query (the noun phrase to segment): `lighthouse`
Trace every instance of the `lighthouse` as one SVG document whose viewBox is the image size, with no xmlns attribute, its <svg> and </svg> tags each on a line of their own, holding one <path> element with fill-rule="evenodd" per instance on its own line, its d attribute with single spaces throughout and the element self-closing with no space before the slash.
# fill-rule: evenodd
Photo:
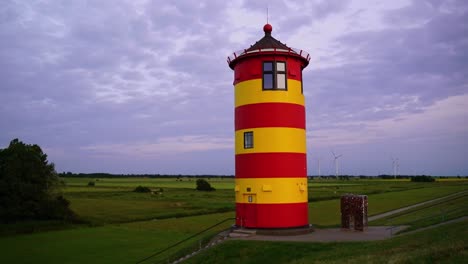
<svg viewBox="0 0 468 264">
<path fill-rule="evenodd" d="M 272 26 L 268 23 L 263 27 L 264 37 L 248 48 L 234 53 L 227 58 L 228 65 L 234 72 L 235 116 L 235 181 L 236 225 L 240 227 L 266 229 L 300 228 L 309 226 L 308 219 L 308 199 L 307 176 L 305 102 L 303 93 L 302 72 L 309 63 L 310 57 L 307 52 L 289 47 L 272 37 Z"/>
</svg>

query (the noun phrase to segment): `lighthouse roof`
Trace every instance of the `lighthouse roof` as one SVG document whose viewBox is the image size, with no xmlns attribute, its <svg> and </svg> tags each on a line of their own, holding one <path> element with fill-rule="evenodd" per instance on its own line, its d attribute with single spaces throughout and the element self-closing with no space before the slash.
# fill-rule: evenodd
<svg viewBox="0 0 468 264">
<path fill-rule="evenodd" d="M 255 43 L 246 49 L 234 52 L 232 55 L 228 56 L 227 61 L 230 66 L 233 70 L 235 65 L 240 58 L 249 56 L 253 55 L 266 54 L 285 54 L 291 56 L 296 56 L 304 61 L 304 67 L 307 66 L 310 60 L 310 55 L 305 51 L 289 47 L 278 40 L 271 36 L 272 28 L 271 24 L 266 24 L 263 28 L 265 36 Z"/>
<path fill-rule="evenodd" d="M 272 26 L 270 24 L 266 24 L 263 29 L 265 33 L 265 36 L 249 48 L 246 50 L 249 51 L 262 49 L 273 48 L 290 50 L 292 48 L 290 48 L 273 37 L 271 35 L 272 30 Z"/>
</svg>

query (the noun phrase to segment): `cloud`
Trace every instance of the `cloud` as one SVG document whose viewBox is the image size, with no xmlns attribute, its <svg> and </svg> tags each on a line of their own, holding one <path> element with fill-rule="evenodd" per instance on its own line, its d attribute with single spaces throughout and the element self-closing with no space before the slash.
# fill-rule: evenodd
<svg viewBox="0 0 468 264">
<path fill-rule="evenodd" d="M 110 157 L 117 156 L 127 156 L 152 159 L 169 155 L 177 155 L 182 153 L 229 149 L 233 148 L 234 143 L 232 138 L 213 137 L 209 137 L 205 135 L 185 135 L 187 136 L 171 137 L 161 137 L 155 142 L 131 142 L 127 144 L 103 144 L 99 145 L 85 146 L 81 148 L 94 156 L 106 156 Z"/>
<path fill-rule="evenodd" d="M 418 136 L 408 127 L 417 120 L 427 120 L 420 124 L 429 145 L 436 149 L 445 138 L 451 141 L 456 129 L 448 124 L 441 135 L 425 117 L 440 120 L 432 111 L 439 107 L 453 110 L 447 102 L 455 103 L 454 98 L 463 98 L 467 93 L 468 30 L 466 24 L 468 5 L 463 1 L 412 1 L 402 0 L 389 2 L 355 1 L 183 1 L 173 2 L 138 0 L 87 2 L 75 0 L 64 2 L 50 1 L 4 1 L 0 14 L 0 80 L 0 144 L 6 144 L 16 136 L 27 142 L 36 143 L 51 151 L 50 160 L 56 159 L 58 169 L 73 168 L 77 170 L 145 168 L 152 171 L 152 165 L 133 159 L 134 165 L 124 162 L 132 152 L 147 157 L 171 150 L 183 154 L 164 161 L 160 169 L 167 171 L 180 169 L 176 157 L 190 164 L 186 171 L 202 170 L 200 159 L 217 159 L 216 171 L 233 170 L 232 142 L 234 109 L 232 80 L 233 73 L 226 63 L 226 57 L 234 51 L 248 47 L 263 36 L 262 28 L 266 21 L 266 7 L 269 6 L 269 21 L 274 27 L 273 35 L 284 43 L 308 51 L 312 57 L 311 63 L 304 71 L 304 87 L 307 103 L 307 123 L 313 140 L 322 139 L 322 147 L 332 139 L 349 147 L 392 139 L 391 126 L 401 127 L 401 135 L 418 141 Z M 454 115 L 450 122 L 459 123 L 463 115 Z"/>
<path fill-rule="evenodd" d="M 468 126 L 463 123 L 458 123 L 457 120 L 466 120 L 468 117 L 468 112 L 465 110 L 468 106 L 468 94 L 457 96 L 453 96 L 440 101 L 430 106 L 424 107 L 420 112 L 414 113 L 402 113 L 383 119 L 358 122 L 349 121 L 343 122 L 336 126 L 315 131 L 308 131 L 309 143 L 322 147 L 361 144 L 369 143 L 374 144 L 378 142 L 387 141 L 401 144 L 402 143 L 416 140 L 423 142 L 430 138 L 433 140 L 437 140 L 439 144 L 443 144 L 448 139 L 455 141 L 465 140 L 468 139 Z M 430 131 L 422 128 L 432 127 Z"/>
<path fill-rule="evenodd" d="M 340 48 L 335 55 L 341 58 L 341 63 L 336 66 L 309 70 L 305 69 L 305 89 L 308 101 L 312 105 L 317 105 L 314 101 L 320 102 L 319 106 L 309 108 L 311 112 L 310 117 L 315 117 L 312 127 L 318 129 L 332 119 L 336 122 L 376 120 L 401 114 L 419 112 L 423 108 L 434 104 L 450 96 L 466 94 L 468 80 L 464 72 L 468 72 L 468 60 L 467 56 L 468 44 L 468 29 L 462 21 L 466 15 L 460 14 L 445 13 L 439 10 L 437 14 L 432 16 L 418 27 L 404 27 L 390 28 L 374 31 L 353 32 L 341 36 L 335 40 Z M 309 67 L 314 68 L 313 60 Z"/>
</svg>

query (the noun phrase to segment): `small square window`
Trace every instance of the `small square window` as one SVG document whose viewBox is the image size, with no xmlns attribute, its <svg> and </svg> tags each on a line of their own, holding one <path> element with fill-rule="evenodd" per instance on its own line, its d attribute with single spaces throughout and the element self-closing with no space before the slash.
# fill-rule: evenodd
<svg viewBox="0 0 468 264">
<path fill-rule="evenodd" d="M 244 132 L 244 149 L 246 149 L 253 148 L 254 144 L 253 139 L 253 131 L 247 131 L 249 132 Z"/>
<path fill-rule="evenodd" d="M 273 63 L 271 62 L 264 62 L 263 65 L 263 71 L 273 71 Z"/>
<path fill-rule="evenodd" d="M 285 63 L 283 62 L 277 62 L 276 65 L 276 70 L 279 72 L 285 72 Z"/>
<path fill-rule="evenodd" d="M 284 74 L 277 74 L 277 89 L 284 89 L 282 90 L 286 89 L 286 75 Z"/>
<path fill-rule="evenodd" d="M 274 87 L 274 81 L 273 77 L 274 77 L 272 73 L 265 73 L 263 76 L 263 88 L 266 89 L 273 89 Z"/>
</svg>

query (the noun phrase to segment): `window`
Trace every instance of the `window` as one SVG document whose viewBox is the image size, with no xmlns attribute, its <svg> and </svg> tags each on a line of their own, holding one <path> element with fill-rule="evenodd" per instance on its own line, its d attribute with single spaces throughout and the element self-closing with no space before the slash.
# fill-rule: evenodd
<svg viewBox="0 0 468 264">
<path fill-rule="evenodd" d="M 278 61 L 273 62 L 269 61 L 267 62 L 263 62 L 263 90 L 287 90 L 286 64 L 286 62 Z"/>
<path fill-rule="evenodd" d="M 250 132 L 244 132 L 244 149 L 254 148 L 253 147 L 253 131 L 248 131 Z"/>
</svg>

